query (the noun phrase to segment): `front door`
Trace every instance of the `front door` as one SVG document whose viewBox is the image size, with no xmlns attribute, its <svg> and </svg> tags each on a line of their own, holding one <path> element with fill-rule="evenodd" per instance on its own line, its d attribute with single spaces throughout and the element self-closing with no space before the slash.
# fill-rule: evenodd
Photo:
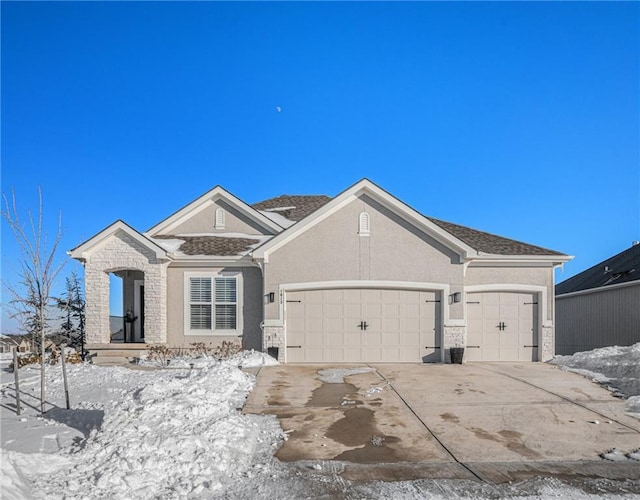
<svg viewBox="0 0 640 500">
<path fill-rule="evenodd" d="M 144 308 L 145 304 L 144 299 L 144 280 L 135 280 L 134 285 L 134 314 L 137 318 L 133 325 L 134 338 L 133 339 L 134 342 L 144 342 Z"/>
</svg>

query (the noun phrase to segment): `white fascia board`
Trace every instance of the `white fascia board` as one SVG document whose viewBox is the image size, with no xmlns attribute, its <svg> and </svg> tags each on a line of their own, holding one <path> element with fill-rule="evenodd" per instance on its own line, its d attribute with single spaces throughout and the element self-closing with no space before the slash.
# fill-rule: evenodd
<svg viewBox="0 0 640 500">
<path fill-rule="evenodd" d="M 416 211 L 367 179 L 363 179 L 334 198 L 309 216 L 278 235 L 254 251 L 253 256 L 258 259 L 264 259 L 267 263 L 269 253 L 275 251 L 356 199 L 363 194 L 368 195 L 407 221 L 431 236 L 447 247 L 452 249 L 459 253 L 462 259 L 472 257 L 478 253 L 474 249 L 444 230 Z"/>
<path fill-rule="evenodd" d="M 570 298 L 576 296 L 585 295 L 603 292 L 607 292 L 611 290 L 635 286 L 640 286 L 640 280 L 633 281 L 609 285 L 573 292 L 561 294 L 556 294 L 554 298 L 559 299 Z"/>
<path fill-rule="evenodd" d="M 208 207 L 218 199 L 222 199 L 242 212 L 266 229 L 270 230 L 277 234 L 283 231 L 283 227 L 250 206 L 220 186 L 217 186 L 212 189 L 151 228 L 144 233 L 148 235 L 154 235 L 160 232 L 166 232 L 179 225 L 189 218 Z"/>
<path fill-rule="evenodd" d="M 493 265 L 497 266 L 506 265 L 534 265 L 555 267 L 565 263 L 573 259 L 573 256 L 561 255 L 509 255 L 487 254 L 483 254 L 475 258 L 469 259 L 471 267 L 480 267 L 484 265 Z"/>
<path fill-rule="evenodd" d="M 203 255 L 196 255 L 192 256 L 184 255 L 172 255 L 173 261 L 176 265 L 187 265 L 191 263 L 198 265 L 209 264 L 213 266 L 242 265 L 249 265 L 256 266 L 256 263 L 253 262 L 249 256 L 225 256 Z"/>
<path fill-rule="evenodd" d="M 121 220 L 118 220 L 101 231 L 68 253 L 71 257 L 78 260 L 84 261 L 92 251 L 113 236 L 116 232 L 121 231 L 125 233 L 138 242 L 146 248 L 153 252 L 158 259 L 167 260 L 171 260 L 166 250 Z"/>
</svg>

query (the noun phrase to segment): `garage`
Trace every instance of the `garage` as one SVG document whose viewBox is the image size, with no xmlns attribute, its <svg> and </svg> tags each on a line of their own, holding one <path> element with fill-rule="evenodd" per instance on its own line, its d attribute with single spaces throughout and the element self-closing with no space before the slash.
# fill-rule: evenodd
<svg viewBox="0 0 640 500">
<path fill-rule="evenodd" d="M 466 361 L 538 361 L 538 332 L 538 307 L 537 294 L 505 292 L 468 293 L 467 300 L 468 328 L 467 332 Z"/>
<path fill-rule="evenodd" d="M 418 290 L 366 289 L 325 289 L 321 290 L 290 291 L 285 294 L 287 362 L 440 362 L 439 336 L 440 324 L 440 293 Z"/>
</svg>

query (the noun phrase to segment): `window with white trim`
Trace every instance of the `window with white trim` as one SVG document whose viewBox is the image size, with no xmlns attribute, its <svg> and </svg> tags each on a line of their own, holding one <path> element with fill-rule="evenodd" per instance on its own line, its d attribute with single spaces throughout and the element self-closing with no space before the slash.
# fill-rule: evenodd
<svg viewBox="0 0 640 500">
<path fill-rule="evenodd" d="M 241 274 L 191 273 L 185 273 L 185 334 L 190 335 L 225 334 L 236 334 L 241 331 L 241 319 L 238 314 L 240 307 L 239 301 L 241 282 Z"/>
<path fill-rule="evenodd" d="M 358 233 L 362 236 L 368 236 L 370 233 L 370 215 L 366 212 L 362 212 L 359 216 L 359 229 Z"/>
<path fill-rule="evenodd" d="M 224 229 L 225 227 L 225 210 L 222 208 L 217 208 L 215 211 L 215 223 L 214 225 L 215 229 Z"/>
</svg>

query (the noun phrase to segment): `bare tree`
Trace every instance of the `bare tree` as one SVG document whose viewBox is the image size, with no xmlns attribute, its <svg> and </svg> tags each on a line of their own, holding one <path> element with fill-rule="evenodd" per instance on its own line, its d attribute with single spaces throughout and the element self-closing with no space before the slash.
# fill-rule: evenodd
<svg viewBox="0 0 640 500">
<path fill-rule="evenodd" d="M 3 217 L 10 227 L 18 246 L 20 257 L 18 274 L 20 279 L 17 284 L 3 283 L 11 297 L 9 304 L 13 312 L 12 317 L 19 319 L 25 331 L 31 331 L 38 337 L 41 356 L 41 413 L 45 413 L 45 339 L 48 327 L 49 309 L 52 299 L 52 288 L 56 278 L 65 263 L 55 264 L 55 254 L 62 237 L 61 214 L 59 214 L 57 231 L 54 240 L 49 244 L 43 221 L 43 203 L 42 190 L 38 187 L 39 201 L 39 209 L 36 218 L 28 209 L 26 224 L 21 220 L 17 207 L 15 192 L 11 190 L 11 201 L 3 194 L 5 208 L 2 212 Z"/>
</svg>

